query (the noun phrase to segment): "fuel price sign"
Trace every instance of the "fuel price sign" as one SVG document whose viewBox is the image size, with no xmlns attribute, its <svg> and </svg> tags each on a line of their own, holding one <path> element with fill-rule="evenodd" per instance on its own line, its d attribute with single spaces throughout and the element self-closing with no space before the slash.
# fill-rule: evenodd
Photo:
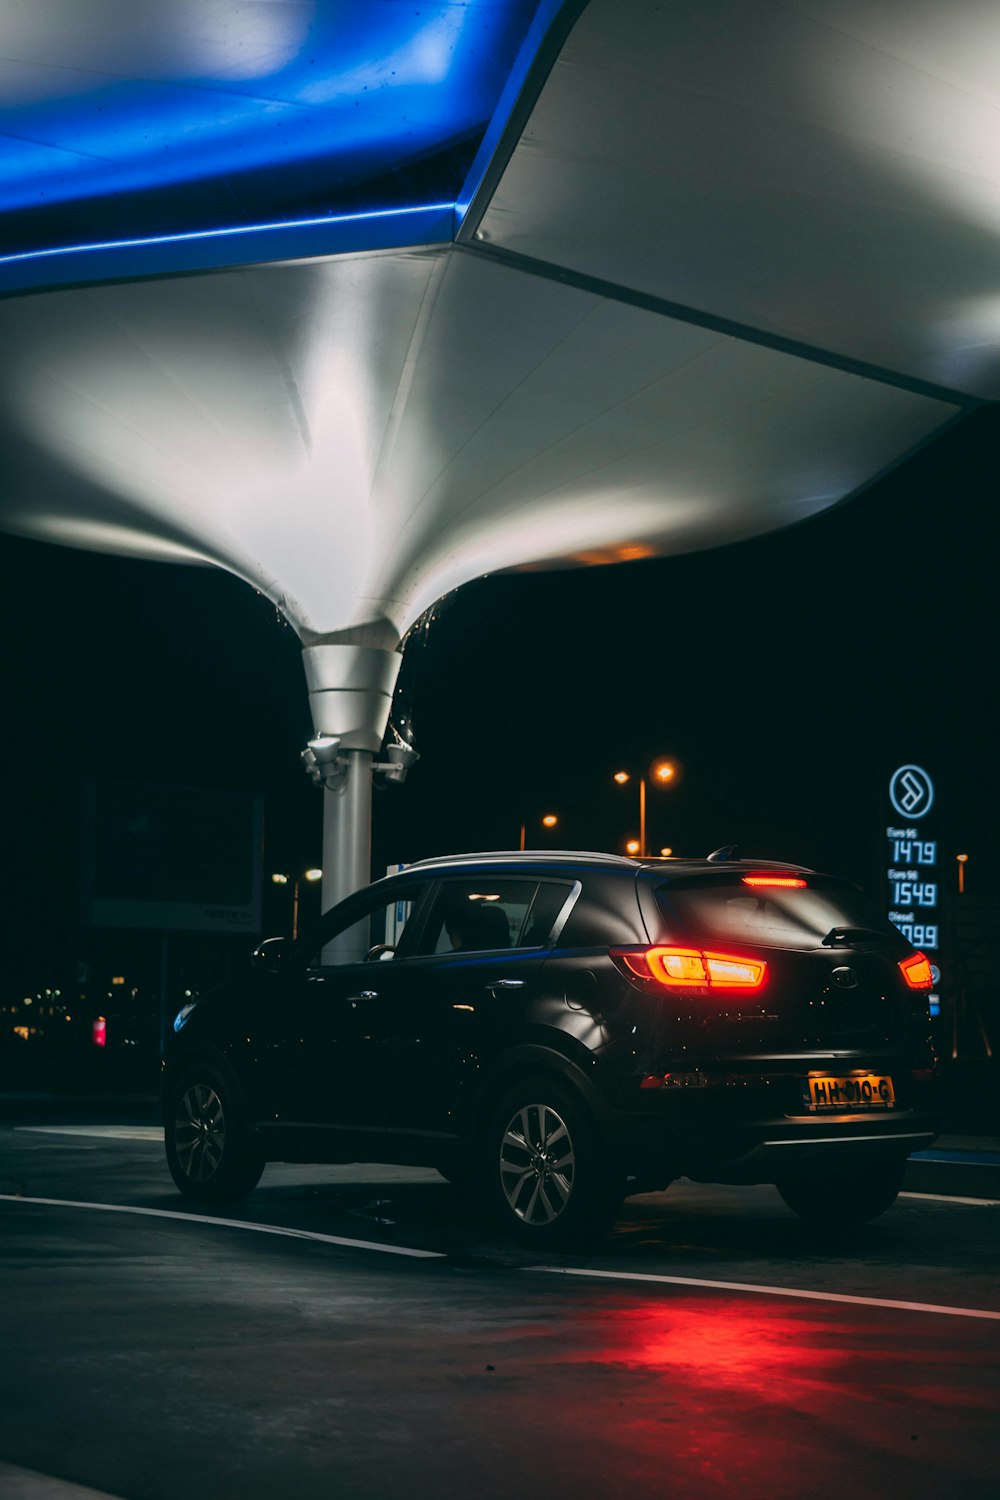
<svg viewBox="0 0 1000 1500">
<path fill-rule="evenodd" d="M 940 946 L 940 886 L 938 864 L 939 843 L 930 816 L 935 805 L 935 788 L 932 778 L 925 768 L 911 761 L 895 768 L 888 781 L 888 816 L 885 827 L 884 866 L 887 915 L 909 941 L 931 959 L 936 985 L 939 981 L 938 951 Z M 938 1012 L 939 996 L 933 993 L 930 997 L 932 1015 Z"/>
</svg>

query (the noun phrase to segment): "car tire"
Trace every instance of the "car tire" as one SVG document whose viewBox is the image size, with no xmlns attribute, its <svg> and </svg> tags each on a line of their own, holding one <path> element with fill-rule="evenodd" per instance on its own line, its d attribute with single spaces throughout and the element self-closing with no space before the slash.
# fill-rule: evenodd
<svg viewBox="0 0 1000 1500">
<path fill-rule="evenodd" d="M 246 1107 L 236 1087 L 217 1069 L 208 1064 L 190 1067 L 179 1076 L 169 1093 L 165 1113 L 165 1146 L 169 1171 L 179 1191 L 186 1197 L 198 1202 L 217 1202 L 241 1199 L 255 1187 L 264 1169 L 264 1158 L 254 1137 Z"/>
<path fill-rule="evenodd" d="M 492 1213 L 506 1234 L 523 1245 L 547 1249 L 577 1244 L 596 1237 L 610 1227 L 621 1205 L 626 1181 L 603 1147 L 598 1130 L 583 1101 L 556 1080 L 542 1076 L 525 1079 L 506 1093 L 495 1108 L 486 1131 L 482 1157 L 483 1179 Z"/>
<path fill-rule="evenodd" d="M 787 1205 L 808 1224 L 822 1224 L 825 1230 L 845 1229 L 869 1222 L 891 1208 L 902 1186 L 906 1158 L 894 1158 L 849 1171 L 817 1171 L 808 1175 L 790 1175 L 776 1182 L 777 1190 Z"/>
</svg>

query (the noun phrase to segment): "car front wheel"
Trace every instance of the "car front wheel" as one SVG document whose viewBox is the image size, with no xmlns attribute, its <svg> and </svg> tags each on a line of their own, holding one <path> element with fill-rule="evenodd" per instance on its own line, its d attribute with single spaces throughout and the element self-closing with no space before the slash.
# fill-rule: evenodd
<svg viewBox="0 0 1000 1500">
<path fill-rule="evenodd" d="M 165 1114 L 165 1145 L 169 1170 L 181 1194 L 200 1202 L 235 1200 L 244 1196 L 256 1186 L 264 1167 L 264 1159 L 255 1143 L 247 1117 L 236 1091 L 217 1070 L 205 1064 L 188 1070 L 178 1079 L 170 1093 Z"/>
<path fill-rule="evenodd" d="M 778 1181 L 776 1186 L 785 1203 L 802 1219 L 811 1224 L 821 1224 L 828 1230 L 848 1228 L 874 1220 L 893 1205 L 901 1188 L 906 1164 L 905 1158 L 895 1158 L 849 1171 L 817 1171 L 809 1175 L 791 1175 Z"/>
<path fill-rule="evenodd" d="M 544 1249 L 573 1244 L 598 1235 L 611 1225 L 624 1195 L 624 1178 L 607 1156 L 595 1124 L 582 1103 L 555 1081 L 542 1078 L 528 1080 L 506 1093 L 494 1113 L 487 1133 L 485 1167 L 494 1213 L 504 1230 L 522 1244 Z"/>
</svg>

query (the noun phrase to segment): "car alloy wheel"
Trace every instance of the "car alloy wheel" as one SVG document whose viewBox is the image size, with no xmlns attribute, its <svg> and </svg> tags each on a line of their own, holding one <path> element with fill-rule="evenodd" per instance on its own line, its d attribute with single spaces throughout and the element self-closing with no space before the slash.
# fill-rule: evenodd
<svg viewBox="0 0 1000 1500">
<path fill-rule="evenodd" d="M 624 1195 L 624 1176 L 609 1158 L 602 1135 L 584 1100 L 558 1080 L 541 1075 L 514 1086 L 498 1103 L 484 1139 L 486 1150 L 482 1163 L 495 1215 L 507 1234 L 522 1244 L 543 1249 L 565 1246 L 593 1237 L 610 1226 Z"/>
<path fill-rule="evenodd" d="M 542 1102 L 528 1103 L 516 1111 L 504 1130 L 500 1150 L 500 1175 L 502 1188 L 510 1209 L 521 1221 L 530 1226 L 545 1226 L 553 1224 L 570 1204 L 576 1175 L 576 1158 L 572 1138 L 566 1122 L 554 1107 Z"/>
<path fill-rule="evenodd" d="M 233 1200 L 245 1196 L 259 1181 L 264 1165 L 263 1153 L 251 1127 L 248 1112 L 236 1085 L 220 1070 L 207 1063 L 191 1065 L 175 1082 L 168 1095 L 164 1114 L 166 1155 L 173 1181 L 184 1195 L 199 1202 Z"/>
<path fill-rule="evenodd" d="M 218 1094 L 207 1083 L 197 1082 L 188 1087 L 178 1100 L 174 1123 L 174 1145 L 179 1166 L 186 1176 L 196 1182 L 204 1182 L 215 1174 L 223 1160 L 225 1152 L 226 1124 L 223 1106 Z"/>
</svg>

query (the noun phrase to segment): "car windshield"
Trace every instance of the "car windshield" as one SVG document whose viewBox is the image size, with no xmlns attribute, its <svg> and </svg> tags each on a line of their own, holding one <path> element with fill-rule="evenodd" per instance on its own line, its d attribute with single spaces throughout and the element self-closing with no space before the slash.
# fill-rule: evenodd
<svg viewBox="0 0 1000 1500">
<path fill-rule="evenodd" d="M 655 892 L 658 909 L 671 936 L 683 936 L 703 942 L 719 941 L 742 942 L 791 949 L 808 949 L 855 940 L 863 933 L 866 941 L 893 940 L 900 935 L 854 885 L 833 878 L 809 874 L 801 878 L 807 883 L 800 887 L 748 885 L 740 875 L 727 874 L 681 878 L 658 886 Z"/>
</svg>

